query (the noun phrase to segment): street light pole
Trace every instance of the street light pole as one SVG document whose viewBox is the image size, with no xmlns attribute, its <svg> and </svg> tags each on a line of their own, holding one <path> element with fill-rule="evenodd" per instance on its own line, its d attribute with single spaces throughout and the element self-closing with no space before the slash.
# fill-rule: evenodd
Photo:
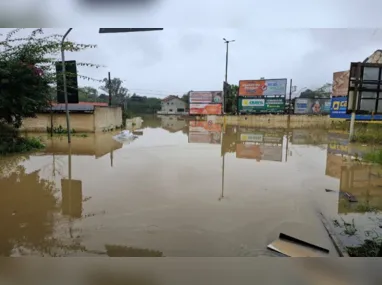
<svg viewBox="0 0 382 285">
<path fill-rule="evenodd" d="M 236 40 L 226 40 L 224 37 L 223 40 L 226 45 L 226 56 L 225 73 L 225 81 L 227 84 L 228 72 L 228 60 L 229 44 L 230 42 L 234 42 Z M 223 96 L 223 114 L 225 114 L 226 98 L 226 93 L 224 93 Z"/>
<path fill-rule="evenodd" d="M 225 82 L 227 82 L 228 70 L 228 55 L 229 47 L 229 43 L 236 41 L 234 40 L 226 40 L 224 37 L 223 40 L 226 45 L 226 58 L 225 73 Z"/>
<path fill-rule="evenodd" d="M 68 142 L 70 145 L 71 141 L 71 135 L 70 120 L 68 106 L 68 97 L 67 93 L 66 76 L 65 58 L 65 54 L 64 43 L 65 39 L 71 31 L 73 29 L 71 28 L 70 27 L 63 37 L 61 43 L 61 55 L 62 65 L 63 83 L 65 106 L 66 118 L 67 126 Z"/>
</svg>

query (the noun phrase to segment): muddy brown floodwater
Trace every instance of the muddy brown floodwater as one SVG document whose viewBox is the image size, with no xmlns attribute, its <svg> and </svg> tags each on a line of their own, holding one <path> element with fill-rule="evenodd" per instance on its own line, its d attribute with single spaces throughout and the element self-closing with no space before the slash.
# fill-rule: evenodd
<svg viewBox="0 0 382 285">
<path fill-rule="evenodd" d="M 122 143 L 115 141 L 110 133 L 97 134 L 86 137 L 73 137 L 71 148 L 68 149 L 65 137 L 45 138 L 47 146 L 44 152 L 1 158 L 0 166 L 0 256 L 42 255 L 47 256 L 161 256 L 184 257 L 247 257 L 276 255 L 265 248 L 283 232 L 328 248 L 333 256 L 337 254 L 319 218 L 318 211 L 324 211 L 331 217 L 340 211 L 338 195 L 325 192 L 325 188 L 339 188 L 342 165 L 341 151 L 348 150 L 352 146 L 334 142 L 342 140 L 324 130 L 271 130 L 229 126 L 222 132 L 222 126 L 198 122 L 188 122 L 175 117 L 165 117 L 161 119 L 146 119 L 135 141 Z"/>
</svg>

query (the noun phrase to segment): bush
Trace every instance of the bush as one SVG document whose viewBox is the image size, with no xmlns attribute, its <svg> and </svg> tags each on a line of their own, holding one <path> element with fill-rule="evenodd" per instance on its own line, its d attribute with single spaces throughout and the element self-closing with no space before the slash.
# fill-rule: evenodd
<svg viewBox="0 0 382 285">
<path fill-rule="evenodd" d="M 13 153 L 26 152 L 40 149 L 44 148 L 44 146 L 39 139 L 33 137 L 31 138 L 20 137 L 20 135 L 18 131 L 12 127 L 8 125 L 0 124 L 0 155 L 4 155 Z"/>
</svg>

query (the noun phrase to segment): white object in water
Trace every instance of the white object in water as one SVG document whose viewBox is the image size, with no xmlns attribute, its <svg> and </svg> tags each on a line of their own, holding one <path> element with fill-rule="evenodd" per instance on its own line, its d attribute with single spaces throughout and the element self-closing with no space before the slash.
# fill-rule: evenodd
<svg viewBox="0 0 382 285">
<path fill-rule="evenodd" d="M 118 134 L 114 136 L 113 135 L 113 140 L 114 139 L 120 142 L 126 142 L 131 141 L 137 138 L 133 133 L 128 130 L 123 130 Z"/>
</svg>

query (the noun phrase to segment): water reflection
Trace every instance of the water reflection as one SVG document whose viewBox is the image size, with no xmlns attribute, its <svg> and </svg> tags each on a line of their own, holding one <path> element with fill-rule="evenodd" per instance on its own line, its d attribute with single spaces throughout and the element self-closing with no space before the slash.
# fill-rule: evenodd
<svg viewBox="0 0 382 285">
<path fill-rule="evenodd" d="M 0 237 L 0 256 L 10 256 L 16 254 L 21 254 L 25 251 L 37 251 L 46 253 L 50 250 L 47 245 L 48 241 L 48 237 L 52 235 L 54 230 L 54 216 L 59 210 L 58 199 L 55 195 L 58 191 L 52 182 L 40 178 L 38 170 L 27 174 L 25 167 L 19 165 L 8 175 L 2 175 L 0 179 L 0 222 L 1 226 Z M 6 161 L 2 161 L 2 167 L 7 168 Z M 12 164 L 12 158 L 7 162 Z"/>
<path fill-rule="evenodd" d="M 198 143 L 217 144 L 221 144 L 221 136 L 222 128 L 220 124 L 216 124 L 205 121 L 190 121 L 189 123 L 188 136 L 188 142 L 191 143 Z"/>
<path fill-rule="evenodd" d="M 187 127 L 187 122 L 183 117 L 179 116 L 167 116 L 161 115 L 163 116 L 157 116 L 160 118 L 161 122 L 161 127 L 166 130 L 170 132 L 186 131 Z"/>
<path fill-rule="evenodd" d="M 340 194 L 340 198 L 338 210 L 339 213 L 362 213 L 378 211 L 382 211 L 382 167 L 368 165 L 354 164 L 352 165 L 345 165 L 341 166 L 340 187 L 340 192 L 348 192 L 356 198 L 357 202 L 350 202 Z"/>
<path fill-rule="evenodd" d="M 188 121 L 175 116 L 156 119 L 145 118 L 138 139 L 127 145 L 122 145 L 114 141 L 111 133 L 92 135 L 84 138 L 73 137 L 71 149 L 67 149 L 66 138 L 47 141 L 48 147 L 44 152 L 13 160 L 6 157 L 6 163 L 0 162 L 2 174 L 0 190 L 0 203 L 9 202 L 0 209 L 0 221 L 8 222 L 6 234 L 0 231 L 0 241 L 3 255 L 17 255 L 15 248 L 26 249 L 26 245 L 16 246 L 23 237 L 30 243 L 28 254 L 33 250 L 40 255 L 65 256 L 184 256 L 268 256 L 267 244 L 276 238 L 281 231 L 306 232 L 310 239 L 326 240 L 327 236 L 311 207 L 312 196 L 309 187 L 326 180 L 324 175 L 326 150 L 321 148 L 319 139 L 311 139 L 318 131 L 299 130 L 295 136 L 295 143 L 291 142 L 294 133 L 279 129 L 274 130 L 234 126 L 227 126 L 223 129 L 221 125 L 197 121 Z M 29 213 L 21 223 L 3 212 L 7 210 L 16 209 L 16 213 Z M 25 233 L 26 229 L 24 224 L 31 224 L 32 229 Z M 38 225 L 34 225 L 31 220 L 39 218 Z M 2 189 L 13 189 L 9 193 Z"/>
<path fill-rule="evenodd" d="M 236 158 L 243 159 L 251 159 L 259 161 L 263 160 L 281 162 L 283 161 L 283 151 L 287 152 L 287 145 L 286 143 L 288 139 L 284 130 L 270 129 L 258 129 L 245 127 L 231 126 L 227 126 L 223 136 L 222 153 L 223 157 L 226 153 L 236 153 Z"/>
<path fill-rule="evenodd" d="M 72 179 L 72 163 L 71 146 L 69 146 L 68 163 L 68 179 L 61 179 L 62 206 L 62 214 L 68 216 L 72 218 L 82 218 L 82 199 L 83 201 L 82 192 L 82 180 L 76 180 Z"/>
<path fill-rule="evenodd" d="M 295 145 L 318 145 L 327 144 L 329 139 L 327 130 L 323 129 L 293 129 L 292 131 L 292 135 L 291 142 Z"/>
</svg>

